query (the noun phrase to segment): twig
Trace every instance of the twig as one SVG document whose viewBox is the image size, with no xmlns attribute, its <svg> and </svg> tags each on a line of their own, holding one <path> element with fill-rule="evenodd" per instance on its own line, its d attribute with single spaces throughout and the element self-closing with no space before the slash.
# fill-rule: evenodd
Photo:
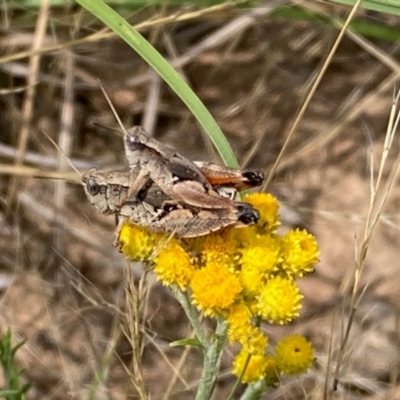
<svg viewBox="0 0 400 400">
<path fill-rule="evenodd" d="M 62 172 L 67 170 L 68 164 L 67 157 L 69 160 L 73 142 L 72 134 L 75 114 L 74 109 L 74 73 L 75 67 L 74 55 L 68 51 L 65 54 L 65 80 L 65 84 L 64 99 L 61 114 L 61 126 L 59 138 L 58 140 L 61 153 L 58 153 L 57 166 L 57 170 Z M 54 207 L 56 215 L 57 216 L 61 214 L 65 204 L 66 186 L 66 181 L 60 180 L 55 182 Z M 53 231 L 53 239 L 55 248 L 58 252 L 62 253 L 60 246 L 63 241 L 63 236 L 62 232 L 59 228 L 56 216 L 55 228 Z"/>
<path fill-rule="evenodd" d="M 201 54 L 208 50 L 215 48 L 229 41 L 234 37 L 255 24 L 257 22 L 257 18 L 260 18 L 268 14 L 278 7 L 284 4 L 287 0 L 277 0 L 273 1 L 269 1 L 259 6 L 252 9 L 247 13 L 240 16 L 208 36 L 199 43 L 191 48 L 184 54 L 172 60 L 168 60 L 174 68 L 179 68 L 188 64 Z M 125 82 L 127 86 L 131 87 L 140 85 L 148 81 L 151 77 L 150 73 L 146 73 Z"/>
<path fill-rule="evenodd" d="M 237 1 L 230 1 L 210 7 L 186 13 L 179 12 L 165 17 L 154 19 L 142 22 L 133 26 L 137 31 L 143 31 L 151 27 L 162 26 L 170 23 L 174 23 L 191 20 L 206 15 L 234 7 L 237 5 L 248 2 L 248 0 L 239 0 Z M 83 44 L 94 43 L 103 40 L 114 38 L 117 35 L 113 32 L 97 32 L 84 38 L 74 40 L 62 43 L 58 43 L 37 49 L 33 49 L 0 57 L 0 64 L 24 58 L 66 49 L 72 47 Z M 145 81 L 149 80 L 148 76 Z"/>
<path fill-rule="evenodd" d="M 22 122 L 18 140 L 18 149 L 16 155 L 15 162 L 16 166 L 22 164 L 28 141 L 31 120 L 33 115 L 34 103 L 36 91 L 36 84 L 40 66 L 40 55 L 32 55 L 29 61 L 29 65 L 30 73 L 28 77 L 27 88 L 22 108 Z M 41 48 L 43 44 L 46 31 L 48 18 L 49 16 L 50 0 L 42 0 L 39 15 L 37 20 L 33 43 L 32 47 L 33 51 Z M 7 197 L 7 213 L 10 212 L 17 189 L 19 184 L 17 179 L 11 179 Z"/>
<path fill-rule="evenodd" d="M 61 226 L 80 241 L 86 244 L 100 252 L 108 256 L 110 253 L 110 249 L 105 247 L 104 244 L 96 240 L 93 234 L 87 234 L 83 232 L 74 226 L 75 225 L 63 217 L 59 217 L 58 221 Z M 54 222 L 54 212 L 50 209 L 44 205 L 35 200 L 28 194 L 24 192 L 20 192 L 18 195 L 18 199 L 24 206 L 29 208 L 33 210 L 36 214 L 45 220 L 50 223 Z"/>
<path fill-rule="evenodd" d="M 337 364 L 335 369 L 333 387 L 335 391 L 339 382 L 339 376 L 347 345 L 353 324 L 354 317 L 357 310 L 358 304 L 362 295 L 358 296 L 358 292 L 362 275 L 364 270 L 365 262 L 368 251 L 371 238 L 377 224 L 379 220 L 384 206 L 394 184 L 400 167 L 400 154 L 398 155 L 390 174 L 387 185 L 383 194 L 382 199 L 378 202 L 377 194 L 381 184 L 381 178 L 386 164 L 388 152 L 393 141 L 393 136 L 397 127 L 397 122 L 400 117 L 400 113 L 397 109 L 399 102 L 400 92 L 394 100 L 385 140 L 385 143 L 381 158 L 376 184 L 373 183 L 373 175 L 371 170 L 371 192 L 370 205 L 364 231 L 364 238 L 356 258 L 355 267 L 354 279 L 350 304 L 350 312 L 349 319 L 346 325 L 344 337 L 340 345 Z M 393 117 L 397 113 L 396 118 Z"/>
<path fill-rule="evenodd" d="M 288 145 L 308 107 L 333 58 L 339 45 L 341 42 L 349 25 L 355 14 L 362 0 L 357 0 L 353 7 L 336 40 L 312 86 L 309 93 L 302 106 L 283 145 L 281 150 L 262 188 L 263 192 L 268 187 L 271 182 L 280 163 L 284 153 Z"/>
<path fill-rule="evenodd" d="M 154 129 L 157 122 L 157 118 L 159 109 L 160 98 L 161 86 L 161 79 L 157 73 L 152 70 L 151 73 L 152 77 L 150 80 L 148 95 L 145 103 L 145 107 L 143 113 L 142 125 L 146 132 L 153 136 L 154 133 Z"/>
<path fill-rule="evenodd" d="M 44 167 L 56 168 L 57 164 L 57 157 L 34 152 L 27 151 L 24 155 L 23 162 L 24 162 Z M 110 163 L 106 161 L 89 161 L 73 158 L 71 158 L 71 162 L 80 170 L 90 169 L 92 167 L 102 168 Z M 5 158 L 9 158 L 11 159 L 15 158 L 17 151 L 14 147 L 1 143 L 0 144 L 0 156 Z M 122 167 L 122 165 L 116 167 L 118 168 Z"/>
</svg>

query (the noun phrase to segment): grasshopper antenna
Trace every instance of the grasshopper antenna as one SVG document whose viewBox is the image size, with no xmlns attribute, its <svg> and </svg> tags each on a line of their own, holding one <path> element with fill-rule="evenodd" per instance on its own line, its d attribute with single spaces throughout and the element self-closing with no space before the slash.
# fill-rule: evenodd
<svg viewBox="0 0 400 400">
<path fill-rule="evenodd" d="M 82 173 L 72 164 L 70 160 L 61 149 L 57 143 L 45 132 L 43 132 L 44 134 L 47 138 L 53 145 L 63 156 L 74 171 L 80 175 L 78 176 L 82 176 Z"/>
<path fill-rule="evenodd" d="M 31 177 L 39 179 L 47 179 L 64 180 L 75 183 L 79 182 L 80 184 L 81 178 L 77 179 L 75 173 L 67 172 L 50 171 L 46 171 L 36 168 L 23 165 L 20 166 L 0 164 L 0 174 L 8 175 L 13 176 L 18 176 Z"/>
<path fill-rule="evenodd" d="M 114 127 L 108 126 L 95 122 L 92 123 L 93 126 L 105 129 L 118 133 L 119 135 L 121 134 L 120 130 Z"/>
<path fill-rule="evenodd" d="M 125 128 L 112 103 L 107 93 L 99 81 L 100 87 L 115 117 L 121 129 L 124 134 L 127 134 L 127 132 Z"/>
</svg>

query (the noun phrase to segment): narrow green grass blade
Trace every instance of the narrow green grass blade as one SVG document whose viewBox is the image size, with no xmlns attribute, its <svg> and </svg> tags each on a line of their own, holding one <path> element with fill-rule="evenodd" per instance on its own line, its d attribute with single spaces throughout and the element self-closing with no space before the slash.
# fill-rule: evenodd
<svg viewBox="0 0 400 400">
<path fill-rule="evenodd" d="M 160 7 L 165 5 L 165 0 L 109 0 L 105 2 L 115 7 L 120 6 L 125 6 L 133 8 L 139 8 L 147 6 L 155 7 L 159 6 Z M 0 3 L 0 10 L 8 7 L 13 8 L 17 7 L 22 8 L 40 8 L 42 0 L 15 0 L 11 1 L 5 2 L 4 1 Z M 227 0 L 196 0 L 196 7 L 206 7 L 222 3 Z M 72 2 L 72 0 L 50 0 L 51 7 L 65 6 Z M 185 0 L 168 0 L 168 6 L 187 6 L 188 2 Z"/>
<path fill-rule="evenodd" d="M 394 42 L 400 41 L 400 28 L 389 26 L 383 22 L 381 22 L 374 20 L 361 18 L 352 20 L 348 27 L 356 33 L 369 37 Z M 271 18 L 283 18 L 292 20 L 309 21 L 313 23 L 318 23 L 325 26 L 329 26 L 337 28 L 332 20 L 329 16 L 318 13 L 314 13 L 297 6 L 293 6 L 289 7 L 283 7 L 275 9 L 270 15 Z M 344 24 L 344 20 L 336 19 Z"/>
<path fill-rule="evenodd" d="M 236 158 L 228 142 L 217 124 L 209 112 L 190 88 L 164 58 L 135 30 L 120 16 L 106 4 L 100 0 L 75 0 L 81 5 L 103 22 L 111 29 L 122 39 L 128 43 L 165 81 L 169 85 L 188 107 L 209 136 L 226 165 L 233 167 L 239 167 Z"/>
<path fill-rule="evenodd" d="M 400 15 L 400 0 L 365 0 L 361 2 L 360 8 L 363 8 L 372 10 L 386 13 L 396 15 Z M 330 0 L 333 2 L 343 4 L 351 5 L 353 6 L 356 2 L 356 0 Z"/>
</svg>

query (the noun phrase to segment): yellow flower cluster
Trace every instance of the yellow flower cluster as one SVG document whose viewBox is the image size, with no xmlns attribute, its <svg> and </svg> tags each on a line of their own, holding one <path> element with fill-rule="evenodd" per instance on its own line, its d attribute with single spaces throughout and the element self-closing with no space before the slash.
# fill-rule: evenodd
<svg viewBox="0 0 400 400">
<path fill-rule="evenodd" d="M 120 249 L 126 256 L 128 258 L 134 261 L 147 261 L 153 258 L 158 243 L 163 239 L 163 235 L 156 233 L 150 233 L 148 229 L 129 223 L 127 223 L 122 226 L 119 237 Z"/>
<path fill-rule="evenodd" d="M 311 366 L 314 359 L 314 351 L 312 345 L 303 336 L 297 335 L 292 335 L 284 338 L 278 342 L 275 348 L 275 355 L 260 353 L 253 354 L 243 348 L 236 357 L 233 363 L 233 372 L 236 376 L 240 377 L 242 382 L 247 383 L 253 383 L 261 379 L 265 379 L 268 384 L 276 384 L 279 380 L 279 375 L 283 374 L 290 375 L 297 375 L 305 372 Z"/>
<path fill-rule="evenodd" d="M 193 304 L 206 315 L 211 317 L 224 316 L 228 324 L 228 338 L 230 343 L 237 342 L 243 347 L 233 362 L 233 372 L 244 382 L 251 383 L 265 378 L 268 382 L 277 382 L 279 374 L 298 374 L 305 371 L 311 364 L 314 358 L 312 346 L 302 337 L 290 337 L 283 340 L 276 346 L 275 357 L 269 353 L 268 340 L 259 327 L 260 319 L 277 324 L 285 324 L 298 317 L 302 298 L 295 281 L 313 270 L 314 266 L 318 261 L 319 249 L 314 236 L 303 230 L 296 229 L 282 236 L 276 232 L 279 225 L 278 202 L 272 195 L 263 193 L 245 195 L 244 200 L 259 210 L 261 219 L 255 226 L 239 229 L 228 229 L 202 237 L 186 241 L 184 249 L 176 239 L 168 240 L 157 234 L 146 232 L 141 228 L 130 225 L 124 226 L 120 234 L 121 250 L 131 259 L 152 261 L 158 279 L 165 285 L 176 284 L 183 290 L 189 290 Z"/>
</svg>

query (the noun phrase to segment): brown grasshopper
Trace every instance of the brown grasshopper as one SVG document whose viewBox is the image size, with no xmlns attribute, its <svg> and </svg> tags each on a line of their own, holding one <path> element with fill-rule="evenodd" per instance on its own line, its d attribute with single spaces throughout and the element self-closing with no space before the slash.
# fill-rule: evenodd
<svg viewBox="0 0 400 400">
<path fill-rule="evenodd" d="M 189 208 L 178 205 L 166 206 L 168 198 L 157 186 L 153 184 L 138 195 L 137 200 L 120 204 L 129 192 L 132 173 L 126 172 L 113 172 L 101 171 L 94 168 L 83 174 L 82 181 L 85 192 L 90 202 L 104 214 L 115 214 L 118 218 L 114 244 L 118 245 L 119 232 L 123 223 L 129 221 L 137 225 L 147 227 L 151 230 L 174 233 L 181 238 L 187 238 L 201 236 L 221 229 L 225 227 L 243 227 L 256 223 L 259 217 L 258 211 L 253 208 L 250 204 L 237 202 L 235 210 L 227 209 L 213 209 L 207 210 L 194 207 Z"/>
<path fill-rule="evenodd" d="M 144 188 L 149 187 L 149 182 L 153 181 L 170 198 L 169 202 L 191 207 L 197 207 L 201 209 L 224 209 L 233 212 L 237 211 L 237 204 L 232 199 L 222 196 L 214 189 L 212 184 L 226 186 L 234 181 L 238 188 L 257 186 L 263 181 L 263 172 L 253 171 L 247 171 L 243 172 L 228 168 L 219 167 L 210 163 L 202 163 L 197 165 L 178 153 L 172 148 L 162 144 L 156 140 L 147 136 L 144 130 L 139 126 L 135 126 L 127 131 L 124 136 L 124 141 L 126 156 L 132 172 L 130 185 L 126 200 L 131 201 L 139 193 L 143 192 Z"/>
<path fill-rule="evenodd" d="M 168 146 L 162 144 L 148 137 L 140 127 L 135 127 L 126 132 L 124 140 L 126 153 L 131 171 L 127 173 L 108 172 L 92 169 L 83 175 L 83 184 L 88 200 L 103 213 L 116 215 L 119 221 L 115 237 L 118 239 L 120 227 L 124 221 L 128 220 L 138 225 L 147 227 L 156 231 L 173 232 L 179 237 L 184 238 L 201 236 L 228 226 L 233 227 L 247 226 L 256 223 L 260 215 L 250 204 L 232 201 L 236 191 L 260 185 L 264 177 L 261 171 L 251 170 L 242 171 L 237 169 L 222 167 L 206 162 L 193 163 Z"/>
</svg>

